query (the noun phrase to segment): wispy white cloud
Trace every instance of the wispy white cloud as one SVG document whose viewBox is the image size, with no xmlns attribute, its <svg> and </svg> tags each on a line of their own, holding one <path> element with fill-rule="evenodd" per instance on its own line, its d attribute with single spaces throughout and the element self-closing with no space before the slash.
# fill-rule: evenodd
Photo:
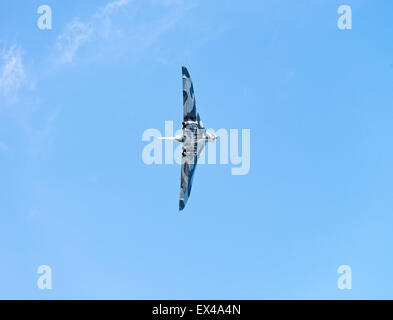
<svg viewBox="0 0 393 320">
<path fill-rule="evenodd" d="M 110 32 L 111 24 L 110 17 L 118 10 L 125 7 L 131 3 L 131 0 L 117 0 L 108 3 L 103 7 L 100 8 L 96 11 L 87 19 L 83 22 L 76 18 L 66 26 L 65 31 L 58 36 L 57 44 L 57 48 L 60 53 L 60 62 L 64 63 L 68 63 L 72 62 L 78 51 L 83 45 L 95 39 L 101 39 L 106 37 Z"/>
<path fill-rule="evenodd" d="M 7 49 L 3 48 L 0 53 L 0 91 L 5 95 L 14 95 L 17 90 L 25 80 L 26 76 L 22 60 L 22 50 L 15 45 L 14 45 Z"/>
<path fill-rule="evenodd" d="M 163 57 L 162 42 L 163 36 L 173 30 L 189 10 L 195 6 L 190 2 L 182 0 L 109 0 L 107 4 L 93 11 L 88 17 L 71 18 L 52 45 L 52 49 L 47 58 L 42 61 L 29 56 L 18 43 L 8 46 L 0 47 L 0 110 L 5 109 L 10 112 L 18 128 L 22 130 L 30 146 L 31 152 L 37 154 L 53 142 L 53 131 L 56 125 L 58 110 L 46 111 L 42 109 L 42 99 L 32 92 L 42 79 L 56 76 L 59 67 L 63 64 L 71 63 L 79 60 L 96 62 L 109 61 L 125 56 L 137 59 L 150 55 L 164 63 L 167 58 Z M 10 147 L 4 142 L 0 141 L 0 151 L 6 152 Z M 172 52 L 164 52 L 167 57 L 173 57 Z M 7 108 L 16 104 L 18 108 Z M 34 116 L 39 109 L 39 116 Z"/>
<path fill-rule="evenodd" d="M 191 1 L 186 4 L 184 0 L 152 0 L 148 1 L 128 0 L 117 0 L 106 3 L 106 5 L 94 11 L 90 16 L 85 19 L 74 18 L 66 27 L 64 31 L 58 36 L 57 45 L 57 51 L 55 55 L 55 61 L 62 63 L 73 63 L 79 52 L 79 57 L 83 57 L 82 52 L 87 53 L 89 61 L 93 61 L 97 59 L 101 61 L 103 57 L 113 59 L 126 54 L 143 54 L 157 42 L 161 36 L 169 32 L 184 15 L 189 10 L 195 6 Z M 137 13 L 148 8 L 154 9 L 157 5 L 164 6 L 163 12 L 158 16 L 153 13 L 151 16 L 147 15 L 145 19 L 141 20 Z M 129 14 L 133 18 L 127 19 L 127 26 L 124 26 L 124 20 L 121 19 L 120 12 Z M 81 50 L 86 46 L 86 51 Z"/>
<path fill-rule="evenodd" d="M 118 0 L 116 1 L 110 2 L 105 5 L 104 7 L 99 9 L 93 16 L 96 17 L 107 17 L 113 14 L 115 11 L 128 5 L 131 3 L 131 0 Z"/>
<path fill-rule="evenodd" d="M 73 58 L 80 47 L 82 45 L 89 40 L 92 34 L 92 26 L 79 21 L 80 20 L 76 19 L 70 23 L 66 26 L 66 30 L 58 36 L 57 49 L 62 53 L 61 58 L 61 62 L 65 63 L 68 62 L 72 62 Z"/>
</svg>

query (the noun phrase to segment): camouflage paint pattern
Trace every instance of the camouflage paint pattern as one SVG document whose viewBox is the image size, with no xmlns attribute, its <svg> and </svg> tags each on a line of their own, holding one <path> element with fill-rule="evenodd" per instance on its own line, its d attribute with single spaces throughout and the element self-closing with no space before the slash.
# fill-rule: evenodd
<svg viewBox="0 0 393 320">
<path fill-rule="evenodd" d="M 183 121 L 183 151 L 182 155 L 181 178 L 179 210 L 183 210 L 189 198 L 191 191 L 193 178 L 199 156 L 203 149 L 208 139 L 206 132 L 200 119 L 198 111 L 197 111 L 193 85 L 189 72 L 185 67 L 182 67 L 183 97 L 183 106 L 184 110 Z"/>
</svg>

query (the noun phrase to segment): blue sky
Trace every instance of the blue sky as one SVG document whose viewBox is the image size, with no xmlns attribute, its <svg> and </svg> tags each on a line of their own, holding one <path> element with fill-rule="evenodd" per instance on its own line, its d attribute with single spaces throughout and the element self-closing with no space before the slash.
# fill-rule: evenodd
<svg viewBox="0 0 393 320">
<path fill-rule="evenodd" d="M 36 0 L 25 2 L 7 0 L 0 3 L 0 298 L 56 299 L 60 298 L 181 299 L 204 298 L 274 299 L 311 298 L 315 299 L 392 298 L 393 277 L 392 236 L 393 212 L 393 89 L 393 44 L 390 38 L 393 25 L 390 15 L 393 2 L 368 0 L 260 1 L 105 0 L 89 1 Z M 174 120 L 180 129 L 182 117 L 181 65 L 187 65 L 193 79 L 199 111 L 207 128 L 251 129 L 251 169 L 247 176 L 231 176 L 230 165 L 202 165 L 197 168 L 192 195 L 184 212 L 178 213 L 180 166 L 176 165 L 147 165 L 142 162 L 143 132 L 150 127 L 164 131 L 164 120 Z M 339 30 L 337 9 L 342 3 L 352 6 L 353 30 Z M 42 3 L 52 7 L 53 30 L 39 30 L 37 9 Z M 39 290 L 37 268 L 45 264 L 52 268 L 53 290 Z M 337 268 L 341 265 L 352 266 L 352 290 L 339 290 Z"/>
</svg>

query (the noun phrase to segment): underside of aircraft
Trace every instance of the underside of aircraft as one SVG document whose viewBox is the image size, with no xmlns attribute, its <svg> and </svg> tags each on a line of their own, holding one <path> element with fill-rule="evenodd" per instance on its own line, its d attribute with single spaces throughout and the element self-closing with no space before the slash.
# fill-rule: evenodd
<svg viewBox="0 0 393 320">
<path fill-rule="evenodd" d="M 196 102 L 193 85 L 190 75 L 186 67 L 182 66 L 182 73 L 183 95 L 183 119 L 182 126 L 183 133 L 175 137 L 165 137 L 161 139 L 172 139 L 183 143 L 182 151 L 180 195 L 179 204 L 179 211 L 183 210 L 190 196 L 194 174 L 199 156 L 207 142 L 214 142 L 217 137 L 213 134 L 205 130 L 196 107 Z"/>
</svg>

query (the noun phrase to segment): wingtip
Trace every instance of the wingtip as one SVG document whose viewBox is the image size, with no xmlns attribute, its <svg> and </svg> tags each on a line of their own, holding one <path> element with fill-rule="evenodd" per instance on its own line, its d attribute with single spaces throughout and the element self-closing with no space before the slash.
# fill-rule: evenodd
<svg viewBox="0 0 393 320">
<path fill-rule="evenodd" d="M 190 78 L 190 75 L 186 67 L 184 66 L 182 66 L 182 74 L 187 77 Z"/>
<path fill-rule="evenodd" d="M 183 200 L 180 200 L 179 203 L 179 211 L 182 211 L 184 209 L 185 205 L 185 204 Z"/>
</svg>

